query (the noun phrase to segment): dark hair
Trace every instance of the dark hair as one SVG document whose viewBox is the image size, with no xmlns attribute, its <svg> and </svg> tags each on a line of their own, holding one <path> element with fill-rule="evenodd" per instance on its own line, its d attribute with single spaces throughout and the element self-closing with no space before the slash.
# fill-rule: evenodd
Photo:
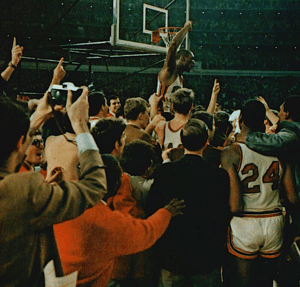
<svg viewBox="0 0 300 287">
<path fill-rule="evenodd" d="M 119 161 L 113 156 L 109 154 L 103 154 L 102 156 L 103 162 L 105 166 L 105 170 L 107 183 L 107 193 L 104 198 L 104 200 L 116 194 L 121 184 L 122 174 L 122 170 Z"/>
<path fill-rule="evenodd" d="M 285 112 L 289 112 L 289 118 L 293 120 L 295 122 L 300 122 L 300 114 L 299 110 L 300 106 L 300 97 L 298 96 L 292 96 L 290 97 L 289 97 L 284 101 L 283 106 Z"/>
<path fill-rule="evenodd" d="M 116 118 L 123 117 L 124 117 L 124 107 L 122 106 L 117 110 L 116 114 Z"/>
<path fill-rule="evenodd" d="M 29 120 L 30 112 L 27 105 L 26 106 L 22 103 L 16 100 L 11 100 L 3 96 L 0 96 L 0 123 L 1 121 L 0 129 L 0 133 L 2 136 L 0 143 L 0 166 L 4 166 L 6 161 L 16 147 L 16 145 L 21 136 L 24 136 L 24 142 L 28 131 L 30 122 Z"/>
<path fill-rule="evenodd" d="M 103 92 L 93 91 L 95 92 L 90 93 L 88 97 L 89 107 L 89 116 L 94 116 L 98 114 L 101 107 L 106 105 L 106 100 L 105 96 Z"/>
<path fill-rule="evenodd" d="M 173 106 L 175 112 L 186 115 L 188 114 L 192 106 L 194 99 L 194 94 L 192 90 L 190 89 L 185 88 L 181 88 L 172 94 L 171 99 Z"/>
<path fill-rule="evenodd" d="M 145 174 L 147 170 L 151 165 L 153 159 L 155 155 L 152 145 L 142 140 L 137 139 L 125 145 L 121 161 L 121 165 L 124 171 L 132 175 L 140 176 Z"/>
<path fill-rule="evenodd" d="M 232 124 L 229 121 L 229 114 L 223 111 L 219 111 L 213 114 L 213 116 L 215 120 L 215 128 L 216 126 L 214 137 L 212 141 L 210 141 L 210 145 L 217 147 L 223 147 L 224 143 L 231 132 L 233 128 Z"/>
<path fill-rule="evenodd" d="M 207 126 L 210 131 L 214 130 L 213 129 L 214 118 L 213 115 L 205 111 L 199 111 L 194 113 L 193 113 L 191 117 L 192 118 L 198 119 L 204 122 Z"/>
<path fill-rule="evenodd" d="M 119 97 L 115 95 L 111 95 L 110 97 L 109 95 L 108 101 L 109 107 L 111 105 L 110 101 L 113 100 L 119 99 Z"/>
<path fill-rule="evenodd" d="M 213 116 L 215 120 L 216 125 L 219 122 L 226 122 L 224 121 L 228 122 L 229 120 L 230 115 L 227 113 L 223 111 L 219 111 L 215 113 L 214 114 Z"/>
<path fill-rule="evenodd" d="M 130 98 L 125 101 L 124 110 L 124 115 L 127 120 L 136 120 L 138 117 L 140 113 L 144 113 L 148 107 L 148 105 L 147 101 L 140 97 L 135 97 L 137 98 Z"/>
<path fill-rule="evenodd" d="M 243 121 L 245 125 L 251 129 L 251 131 L 258 131 L 263 132 L 265 131 L 265 127 L 264 123 L 266 112 L 264 105 L 259 101 L 257 100 L 252 99 L 245 102 L 241 110 L 241 120 L 239 121 Z"/>
<path fill-rule="evenodd" d="M 182 143 L 184 148 L 191 151 L 197 151 L 203 148 L 208 139 L 208 129 L 206 125 L 203 121 L 196 119 L 190 119 L 187 124 L 183 127 L 180 134 Z"/>
<path fill-rule="evenodd" d="M 206 108 L 201 105 L 198 105 L 193 107 L 191 112 L 192 114 L 200 111 L 206 111 Z"/>
<path fill-rule="evenodd" d="M 228 136 L 231 132 L 233 128 L 232 124 L 229 121 L 229 114 L 223 111 L 217 111 L 213 116 L 215 120 L 216 132 L 216 133 L 223 134 L 226 136 Z"/>
<path fill-rule="evenodd" d="M 191 51 L 184 49 L 180 49 L 182 50 L 177 51 L 176 56 L 176 60 L 180 59 L 181 56 L 187 57 L 191 55 L 193 55 Z"/>
<path fill-rule="evenodd" d="M 116 141 L 120 143 L 121 137 L 126 127 L 126 125 L 123 120 L 115 118 L 101 118 L 96 124 L 93 128 L 91 132 L 97 145 L 99 149 L 101 154 L 108 154 L 112 152 L 114 150 Z"/>
</svg>

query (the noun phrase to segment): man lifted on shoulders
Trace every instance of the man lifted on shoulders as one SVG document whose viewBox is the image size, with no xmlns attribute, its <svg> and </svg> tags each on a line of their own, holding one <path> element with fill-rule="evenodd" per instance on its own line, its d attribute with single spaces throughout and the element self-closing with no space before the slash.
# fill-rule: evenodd
<svg viewBox="0 0 300 287">
<path fill-rule="evenodd" d="M 183 87 L 183 79 L 182 75 L 184 71 L 189 72 L 194 67 L 195 63 L 194 59 L 194 55 L 191 51 L 187 50 L 181 50 L 177 52 L 178 48 L 183 41 L 188 32 L 192 29 L 192 21 L 187 21 L 184 26 L 177 34 L 172 41 L 169 46 L 166 59 L 162 68 L 158 75 L 158 81 L 157 96 L 164 96 L 164 98 L 169 98 L 174 91 L 173 90 L 174 87 L 181 88 Z"/>
</svg>

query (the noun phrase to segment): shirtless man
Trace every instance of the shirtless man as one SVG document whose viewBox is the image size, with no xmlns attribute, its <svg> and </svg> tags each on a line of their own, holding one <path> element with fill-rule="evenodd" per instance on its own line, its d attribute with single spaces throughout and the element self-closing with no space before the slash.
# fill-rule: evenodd
<svg viewBox="0 0 300 287">
<path fill-rule="evenodd" d="M 195 63 L 194 59 L 194 55 L 191 51 L 187 50 L 181 50 L 177 52 L 178 48 L 183 41 L 188 32 L 191 31 L 192 25 L 192 21 L 187 21 L 184 26 L 177 34 L 172 41 L 169 46 L 166 59 L 162 68 L 158 75 L 158 82 L 157 95 L 159 96 L 164 95 L 164 99 L 169 98 L 173 92 L 173 87 L 183 87 L 183 78 L 182 76 L 183 72 L 189 72 L 194 67 Z"/>
</svg>

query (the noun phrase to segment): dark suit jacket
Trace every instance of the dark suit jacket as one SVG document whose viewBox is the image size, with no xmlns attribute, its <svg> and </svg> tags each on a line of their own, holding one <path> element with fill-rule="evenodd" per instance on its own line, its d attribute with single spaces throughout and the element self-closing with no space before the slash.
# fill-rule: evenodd
<svg viewBox="0 0 300 287">
<path fill-rule="evenodd" d="M 229 203 L 229 178 L 226 171 L 204 161 L 201 156 L 193 155 L 186 155 L 180 160 L 164 164 L 157 169 L 147 202 L 147 206 L 146 211 L 149 215 L 158 209 L 164 206 L 173 198 L 184 199 L 186 207 L 183 210 L 183 214 L 173 218 L 166 232 L 158 242 L 155 247 L 159 255 L 159 260 L 161 267 L 173 273 L 186 275 L 207 274 L 222 264 L 222 256 L 225 250 L 226 236 L 230 216 Z"/>
<path fill-rule="evenodd" d="M 32 172 L 15 173 L 11 174 L 0 171 L 0 178 L 0 286 L 40 286 L 44 286 L 43 269 L 50 260 L 54 260 L 57 268 L 57 276 L 61 276 L 62 270 L 54 237 L 52 225 L 58 223 L 75 218 L 83 213 L 85 209 L 93 206 L 99 202 L 103 197 L 106 191 L 106 179 L 104 169 L 99 167 L 104 165 L 98 151 L 89 151 L 82 152 L 80 159 L 80 163 L 82 170 L 82 175 L 78 182 L 63 182 L 59 184 L 51 185 L 45 182 L 44 178 L 41 174 Z"/>
</svg>

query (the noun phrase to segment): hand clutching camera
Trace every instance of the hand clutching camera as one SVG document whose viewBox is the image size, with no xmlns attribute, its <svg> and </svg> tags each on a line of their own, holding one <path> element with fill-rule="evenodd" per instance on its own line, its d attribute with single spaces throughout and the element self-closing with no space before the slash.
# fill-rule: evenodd
<svg viewBox="0 0 300 287">
<path fill-rule="evenodd" d="M 57 85 L 55 84 L 50 87 L 49 90 L 51 97 L 50 101 L 52 106 L 59 105 L 66 106 L 67 97 L 68 91 L 69 89 L 72 93 L 73 95 L 72 99 L 72 102 L 74 102 L 79 98 L 83 91 L 83 89 L 79 87 L 76 87 L 73 83 L 69 82 L 66 82 L 61 85 Z"/>
</svg>

